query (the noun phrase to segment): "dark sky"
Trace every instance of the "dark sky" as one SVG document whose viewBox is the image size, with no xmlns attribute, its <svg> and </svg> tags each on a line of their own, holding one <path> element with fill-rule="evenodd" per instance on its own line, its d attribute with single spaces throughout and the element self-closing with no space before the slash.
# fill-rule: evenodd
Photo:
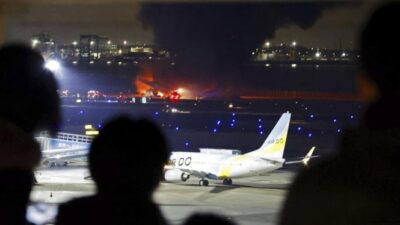
<svg viewBox="0 0 400 225">
<path fill-rule="evenodd" d="M 7 40 L 28 40 L 32 33 L 43 31 L 49 31 L 59 42 L 70 42 L 78 38 L 80 33 L 96 33 L 108 36 L 116 41 L 126 40 L 153 43 L 154 39 L 153 32 L 157 25 L 151 23 L 161 19 L 159 15 L 155 15 L 153 19 L 147 12 L 163 9 L 163 15 L 167 15 L 167 9 L 171 13 L 176 10 L 177 4 L 164 4 L 156 9 L 156 5 L 143 4 L 136 1 L 120 0 L 91 0 L 87 1 L 69 0 L 60 0 L 56 1 L 44 0 L 0 0 L 0 5 L 2 1 L 9 1 L 0 13 L 7 23 L 6 36 Z M 339 36 L 344 40 L 349 40 L 353 38 L 354 30 L 362 20 L 371 3 L 358 5 L 333 3 L 337 7 L 329 7 L 332 3 L 324 4 L 312 2 L 309 7 L 298 7 L 302 4 L 284 3 L 279 6 L 270 7 L 267 5 L 278 5 L 269 3 L 257 4 L 260 9 L 250 9 L 256 10 L 258 14 L 247 15 L 244 22 L 249 19 L 256 21 L 252 26 L 267 34 L 276 27 L 280 41 L 290 38 L 295 39 L 296 37 L 306 45 L 319 45 L 323 47 L 331 45 Z M 327 35 L 317 39 L 314 35 L 324 30 Z M 200 5 L 197 3 L 183 3 L 179 5 Z M 178 15 L 170 18 L 163 18 L 167 20 L 179 19 Z M 226 2 L 226 11 L 230 8 L 235 8 Z M 215 14 L 218 6 L 209 9 Z M 244 3 L 240 3 L 243 8 L 251 7 Z M 277 12 L 272 12 L 270 8 L 279 8 Z M 229 18 L 220 14 L 219 19 Z M 143 28 L 142 24 L 148 24 L 147 29 Z M 263 21 L 263 19 L 271 19 L 274 21 Z M 238 23 L 239 17 L 233 19 Z M 336 35 L 330 35 L 333 31 Z M 25 2 L 19 4 L 14 2 Z M 207 6 L 203 5 L 203 9 Z M 269 25 L 264 27 L 261 25 Z"/>
</svg>

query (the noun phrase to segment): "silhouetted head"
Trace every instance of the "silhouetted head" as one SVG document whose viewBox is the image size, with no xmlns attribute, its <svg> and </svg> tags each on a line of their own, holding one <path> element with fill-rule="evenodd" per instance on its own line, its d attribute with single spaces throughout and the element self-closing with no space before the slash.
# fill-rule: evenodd
<svg viewBox="0 0 400 225">
<path fill-rule="evenodd" d="M 204 224 L 211 225 L 232 225 L 236 224 L 220 216 L 212 214 L 194 214 L 188 218 L 184 224 L 185 225 L 206 225 Z"/>
<path fill-rule="evenodd" d="M 99 134 L 94 140 L 91 146 L 89 156 L 89 167 L 93 178 L 97 184 L 100 193 L 123 194 L 137 195 L 139 197 L 148 197 L 158 185 L 161 177 L 163 168 L 169 156 L 169 152 L 166 139 L 158 126 L 148 120 L 143 119 L 135 120 L 125 117 L 119 117 L 106 124 Z"/>
<path fill-rule="evenodd" d="M 0 108 L 0 117 L 13 123 L 27 132 L 30 133 L 40 129 L 44 129 L 53 132 L 57 130 L 60 120 L 60 113 L 59 98 L 57 92 L 57 85 L 52 73 L 44 68 L 44 61 L 42 56 L 28 47 L 21 45 L 9 45 L 0 49 L 0 97 L 1 101 Z"/>
<path fill-rule="evenodd" d="M 400 33 L 397 32 L 395 24 L 400 20 L 400 2 L 393 2 L 382 6 L 373 13 L 367 23 L 361 35 L 361 65 L 363 72 L 364 78 L 372 81 L 376 86 L 381 95 L 392 94 L 397 94 L 400 90 L 400 75 L 399 71 L 400 67 Z M 367 84 L 366 91 L 371 91 L 374 87 Z"/>
</svg>

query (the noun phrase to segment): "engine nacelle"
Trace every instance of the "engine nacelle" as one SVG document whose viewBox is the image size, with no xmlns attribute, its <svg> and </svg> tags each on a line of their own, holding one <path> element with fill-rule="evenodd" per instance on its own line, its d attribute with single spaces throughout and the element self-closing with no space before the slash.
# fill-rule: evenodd
<svg viewBox="0 0 400 225">
<path fill-rule="evenodd" d="M 166 170 L 164 173 L 164 180 L 168 182 L 183 182 L 187 181 L 190 177 L 190 175 L 185 173 L 178 169 L 169 169 L 171 170 Z"/>
</svg>

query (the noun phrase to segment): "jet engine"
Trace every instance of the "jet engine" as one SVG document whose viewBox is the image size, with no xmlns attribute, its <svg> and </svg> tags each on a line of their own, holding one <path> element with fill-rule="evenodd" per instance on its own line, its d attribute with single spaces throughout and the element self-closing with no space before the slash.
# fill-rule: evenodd
<svg viewBox="0 0 400 225">
<path fill-rule="evenodd" d="M 190 174 L 187 174 L 178 169 L 169 169 L 171 170 L 166 170 L 164 173 L 164 180 L 168 182 L 183 182 L 187 181 L 190 177 Z"/>
</svg>

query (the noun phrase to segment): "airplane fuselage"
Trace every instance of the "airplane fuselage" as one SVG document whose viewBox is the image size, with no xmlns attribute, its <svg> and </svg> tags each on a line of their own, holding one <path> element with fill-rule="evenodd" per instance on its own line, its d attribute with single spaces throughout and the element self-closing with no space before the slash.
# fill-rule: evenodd
<svg viewBox="0 0 400 225">
<path fill-rule="evenodd" d="M 238 155 L 216 154 L 207 154 L 196 152 L 173 152 L 170 158 L 173 168 L 186 172 L 189 174 L 198 174 L 204 178 L 219 180 L 231 178 L 235 178 L 255 176 L 281 168 L 283 164 L 283 161 L 276 161 L 248 155 Z M 202 173 L 199 171 L 207 171 L 207 173 L 200 174 Z"/>
</svg>

